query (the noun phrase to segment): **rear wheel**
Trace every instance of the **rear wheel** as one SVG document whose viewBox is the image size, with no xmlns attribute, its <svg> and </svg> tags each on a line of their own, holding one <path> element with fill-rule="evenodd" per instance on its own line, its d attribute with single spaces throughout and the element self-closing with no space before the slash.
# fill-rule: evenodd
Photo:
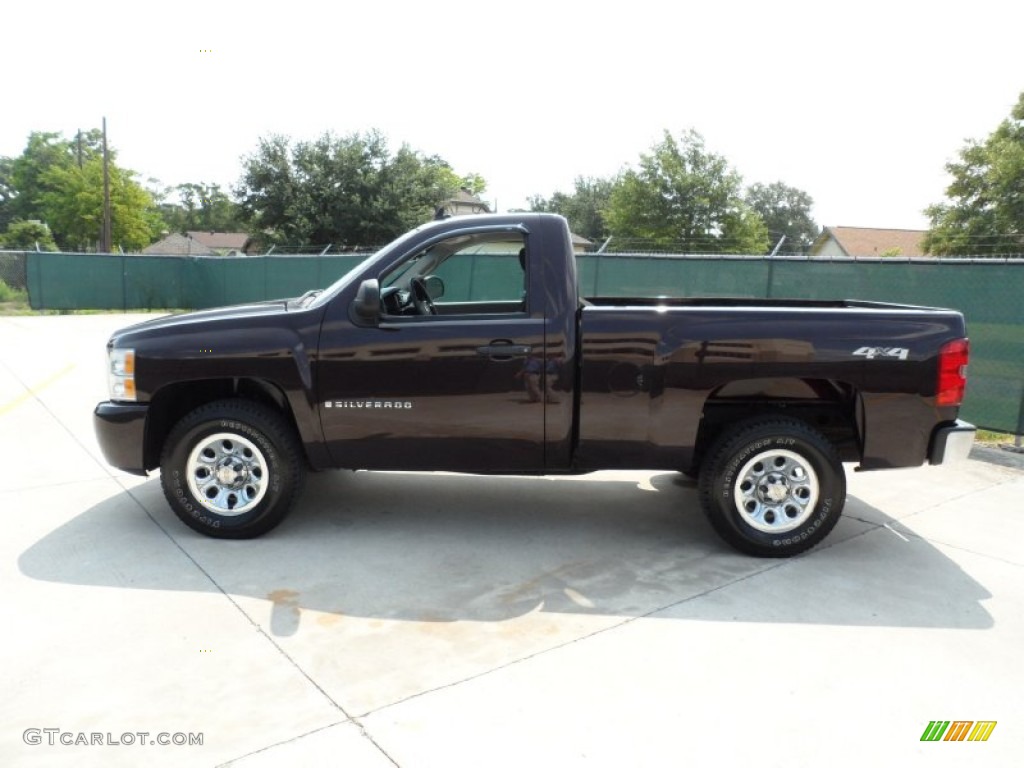
<svg viewBox="0 0 1024 768">
<path fill-rule="evenodd" d="M 298 495 L 304 477 L 300 445 L 291 426 L 279 413 L 257 403 L 241 400 L 224 400 L 201 406 L 184 417 L 172 430 L 166 442 L 161 460 L 161 482 L 165 496 L 175 513 L 186 525 L 206 535 L 219 538 L 253 538 L 269 531 L 284 519 Z"/>
<path fill-rule="evenodd" d="M 767 557 L 786 557 L 805 551 L 821 542 L 837 523 L 845 501 L 845 473 L 835 449 L 824 436 L 803 422 L 788 418 L 771 417 L 746 422 L 724 432 L 713 445 L 701 467 L 699 491 L 702 506 L 716 532 L 731 545 L 744 553 Z"/>
</svg>

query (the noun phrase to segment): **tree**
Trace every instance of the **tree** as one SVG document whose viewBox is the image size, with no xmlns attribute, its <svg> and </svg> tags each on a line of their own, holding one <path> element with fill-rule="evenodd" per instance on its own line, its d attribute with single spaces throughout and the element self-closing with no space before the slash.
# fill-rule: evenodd
<svg viewBox="0 0 1024 768">
<path fill-rule="evenodd" d="M 459 188 L 467 189 L 472 195 L 481 195 L 486 189 L 487 185 L 485 180 L 480 174 L 474 173 L 470 173 L 457 178 Z"/>
<path fill-rule="evenodd" d="M 959 153 L 959 161 L 947 163 L 946 168 L 953 179 L 946 191 L 949 202 L 936 204 L 925 209 L 932 225 L 923 242 L 925 252 L 938 255 L 974 255 L 1019 253 L 1024 252 L 1024 93 L 1021 93 L 1010 114 L 983 143 L 968 141 Z"/>
<path fill-rule="evenodd" d="M 0 236 L 0 247 L 12 250 L 31 250 L 56 251 L 57 246 L 53 239 L 51 231 L 47 225 L 39 221 L 33 220 L 29 221 L 15 220 L 9 224 Z"/>
<path fill-rule="evenodd" d="M 576 177 L 574 192 L 570 194 L 555 192 L 549 200 L 539 196 L 530 197 L 529 202 L 531 211 L 558 213 L 566 218 L 572 231 L 593 241 L 604 241 L 610 234 L 605 219 L 605 212 L 608 207 L 614 180 L 589 177 Z"/>
<path fill-rule="evenodd" d="M 14 159 L 9 157 L 0 157 L 0 231 L 6 229 L 16 218 L 14 207 L 14 199 L 17 194 L 13 178 L 13 169 Z"/>
<path fill-rule="evenodd" d="M 746 201 L 749 206 L 760 215 L 767 228 L 770 246 L 777 244 L 781 238 L 786 237 L 780 251 L 790 253 L 807 253 L 821 230 L 811 217 L 813 200 L 807 193 L 778 181 L 769 185 L 754 184 L 747 190 Z"/>
<path fill-rule="evenodd" d="M 180 184 L 164 191 L 163 197 L 174 196 L 178 202 L 160 202 L 158 207 L 169 231 L 181 233 L 192 231 L 227 232 L 240 231 L 246 227 L 241 206 L 216 184 L 206 184 L 201 182 Z"/>
<path fill-rule="evenodd" d="M 453 195 L 466 182 L 478 192 L 485 186 L 480 176 L 460 177 L 438 156 L 425 156 L 403 145 L 392 155 L 385 139 L 378 131 L 339 137 L 327 132 L 315 141 L 292 142 L 282 135 L 261 139 L 258 150 L 243 159 L 243 175 L 235 191 L 252 232 L 272 243 L 358 245 L 382 244 L 432 217 L 436 206 Z"/>
<path fill-rule="evenodd" d="M 684 133 L 678 141 L 666 130 L 662 142 L 653 146 L 650 153 L 641 155 L 639 168 L 626 170 L 613 187 L 606 216 L 609 229 L 616 238 L 618 248 L 635 244 L 645 248 L 669 249 L 708 253 L 762 253 L 767 248 L 768 236 L 764 222 L 741 198 L 741 176 L 729 167 L 725 159 L 706 150 L 703 138 L 693 130 Z"/>
<path fill-rule="evenodd" d="M 41 178 L 46 189 L 40 199 L 42 218 L 50 225 L 58 239 L 66 248 L 83 250 L 98 239 L 103 219 L 103 166 L 101 157 L 94 157 L 84 162 L 81 168 L 76 165 L 50 168 Z M 112 244 L 127 251 L 138 251 L 155 240 L 165 225 L 150 193 L 134 180 L 135 174 L 111 164 L 109 168 L 109 181 L 111 209 Z"/>
<path fill-rule="evenodd" d="M 29 135 L 25 150 L 18 157 L 0 159 L 0 222 L 16 220 L 39 220 L 48 224 L 58 245 L 65 249 L 86 247 L 99 239 L 103 205 L 102 132 L 93 128 L 71 141 L 54 132 L 34 132 Z M 113 242 L 125 248 L 140 248 L 151 242 L 163 226 L 150 194 L 136 181 L 136 173 L 116 165 L 116 153 L 112 148 L 109 153 Z"/>
<path fill-rule="evenodd" d="M 40 197 L 45 190 L 41 177 L 48 168 L 72 162 L 68 152 L 68 146 L 59 133 L 34 132 L 29 135 L 25 149 L 20 156 L 0 158 L 0 223 L 4 227 L 16 220 L 25 220 L 41 219 Z"/>
</svg>

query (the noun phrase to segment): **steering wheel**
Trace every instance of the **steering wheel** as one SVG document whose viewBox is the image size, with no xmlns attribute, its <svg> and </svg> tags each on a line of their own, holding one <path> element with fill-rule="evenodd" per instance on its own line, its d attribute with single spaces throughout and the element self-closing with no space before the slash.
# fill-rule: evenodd
<svg viewBox="0 0 1024 768">
<path fill-rule="evenodd" d="M 437 311 L 426 287 L 424 278 L 420 277 L 415 277 L 410 281 L 411 293 L 411 300 L 418 314 L 423 315 L 436 315 Z"/>
</svg>

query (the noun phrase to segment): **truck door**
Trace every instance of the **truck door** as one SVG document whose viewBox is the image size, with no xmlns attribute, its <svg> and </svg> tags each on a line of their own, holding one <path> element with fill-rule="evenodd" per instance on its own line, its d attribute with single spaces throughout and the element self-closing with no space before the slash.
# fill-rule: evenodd
<svg viewBox="0 0 1024 768">
<path fill-rule="evenodd" d="M 490 230 L 479 225 L 464 233 L 451 233 L 420 246 L 377 276 L 382 314 L 370 328 L 352 320 L 347 301 L 336 301 L 329 309 L 323 326 L 317 370 L 321 419 L 328 447 L 336 466 L 375 469 L 445 469 L 467 471 L 526 471 L 543 469 L 545 413 L 548 401 L 557 401 L 545 343 L 544 309 L 526 295 L 529 241 L 524 231 L 507 227 Z"/>
</svg>

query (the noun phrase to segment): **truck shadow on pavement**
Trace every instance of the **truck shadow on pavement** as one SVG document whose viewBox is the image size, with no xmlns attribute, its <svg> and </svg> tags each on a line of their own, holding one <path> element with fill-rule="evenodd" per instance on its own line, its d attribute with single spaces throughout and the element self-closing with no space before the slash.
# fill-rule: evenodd
<svg viewBox="0 0 1024 768">
<path fill-rule="evenodd" d="M 843 518 L 822 547 L 790 560 L 763 560 L 736 554 L 717 538 L 700 512 L 695 486 L 679 474 L 605 473 L 579 478 L 519 478 L 420 473 L 334 472 L 311 476 L 299 505 L 279 528 L 259 540 L 219 542 L 194 533 L 172 516 L 155 479 L 94 505 L 30 546 L 19 558 L 20 571 L 33 579 L 76 585 L 228 594 L 270 634 L 286 638 L 309 626 L 327 627 L 348 617 L 417 622 L 502 622 L 535 613 L 677 618 L 693 620 L 983 629 L 994 623 L 981 603 L 990 593 L 935 546 L 909 532 L 883 512 L 850 496 Z"/>
</svg>

